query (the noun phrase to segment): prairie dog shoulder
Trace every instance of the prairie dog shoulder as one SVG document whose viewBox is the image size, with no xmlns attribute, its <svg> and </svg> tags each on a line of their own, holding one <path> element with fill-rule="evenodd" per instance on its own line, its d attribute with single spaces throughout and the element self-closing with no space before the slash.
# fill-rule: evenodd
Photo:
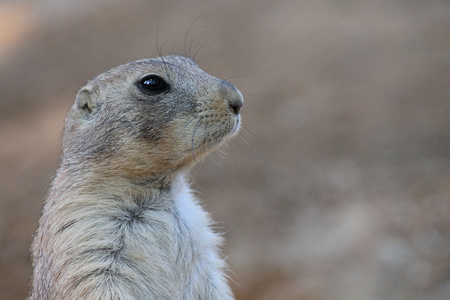
<svg viewBox="0 0 450 300">
<path fill-rule="evenodd" d="M 231 84 L 207 74 L 188 58 L 180 56 L 167 56 L 162 58 L 146 59 L 119 66 L 96 77 L 80 90 L 67 117 L 63 137 L 63 149 L 61 162 L 46 201 L 32 248 L 34 272 L 31 299 L 233 299 L 223 272 L 224 263 L 217 251 L 222 239 L 210 229 L 211 220 L 192 195 L 184 175 L 196 161 L 237 133 L 240 126 L 240 111 L 243 101 L 241 93 Z"/>
</svg>

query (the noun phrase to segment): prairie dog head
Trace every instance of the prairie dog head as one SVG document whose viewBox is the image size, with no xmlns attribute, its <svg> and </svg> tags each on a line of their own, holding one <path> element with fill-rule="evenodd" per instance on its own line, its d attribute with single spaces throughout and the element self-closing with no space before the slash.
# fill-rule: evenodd
<svg viewBox="0 0 450 300">
<path fill-rule="evenodd" d="M 96 77 L 80 90 L 66 120 L 63 142 L 63 152 L 62 165 L 82 170 L 84 168 L 97 169 L 106 175 L 120 175 L 138 178 L 158 177 L 192 165 L 196 158 L 201 157 L 238 131 L 240 126 L 240 109 L 243 103 L 243 96 L 234 86 L 227 82 L 214 77 L 201 70 L 191 59 L 180 56 L 168 56 L 158 58 L 141 60 L 116 67 Z"/>
</svg>

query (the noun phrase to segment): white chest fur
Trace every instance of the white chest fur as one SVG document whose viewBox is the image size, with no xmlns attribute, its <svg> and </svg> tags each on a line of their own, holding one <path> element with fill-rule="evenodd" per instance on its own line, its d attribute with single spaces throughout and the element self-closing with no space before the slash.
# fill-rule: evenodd
<svg viewBox="0 0 450 300">
<path fill-rule="evenodd" d="M 32 299 L 72 299 L 80 297 L 84 299 L 233 299 L 222 270 L 225 264 L 217 252 L 222 239 L 210 229 L 211 222 L 207 214 L 195 200 L 184 178 L 181 176 L 174 181 L 170 191 L 163 192 L 153 191 L 146 197 L 141 198 L 127 197 L 113 200 L 109 197 L 100 198 L 87 194 L 70 197 L 48 212 L 44 209 L 43 226 L 48 228 L 47 235 L 37 232 L 37 241 L 48 246 L 42 247 L 38 255 L 44 259 L 36 259 L 35 269 L 42 274 L 42 282 L 35 282 L 35 290 Z M 51 287 L 47 282 L 54 283 Z"/>
<path fill-rule="evenodd" d="M 206 299 L 229 299 L 230 293 L 222 271 L 224 264 L 223 260 L 218 256 L 218 248 L 222 241 L 220 236 L 212 231 L 210 227 L 211 221 L 208 215 L 193 196 L 188 186 L 182 176 L 175 181 L 171 191 L 175 207 L 174 211 L 178 229 L 178 241 L 180 243 L 179 255 L 183 260 L 182 264 L 190 269 L 186 275 L 190 278 L 185 284 L 185 290 L 184 294 L 200 295 Z"/>
</svg>

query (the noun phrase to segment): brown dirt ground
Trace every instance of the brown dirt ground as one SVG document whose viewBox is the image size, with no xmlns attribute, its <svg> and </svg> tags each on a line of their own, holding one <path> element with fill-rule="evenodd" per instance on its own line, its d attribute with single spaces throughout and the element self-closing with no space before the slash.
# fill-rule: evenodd
<svg viewBox="0 0 450 300">
<path fill-rule="evenodd" d="M 87 2 L 47 0 L 33 1 L 1 1 L 0 11 L 0 299 L 23 299 L 28 294 L 31 265 L 28 252 L 46 190 L 57 167 L 61 144 L 60 134 L 64 119 L 77 91 L 88 79 L 116 65 L 140 58 L 158 56 L 158 46 L 164 54 L 175 53 L 195 56 L 199 65 L 212 74 L 229 80 L 241 90 L 246 99 L 243 114 L 245 129 L 237 140 L 229 145 L 226 156 L 213 155 L 194 169 L 195 187 L 206 206 L 226 233 L 227 242 L 224 251 L 229 261 L 233 288 L 238 299 L 364 300 L 387 299 L 450 299 L 450 1 L 411 1 L 328 0 L 312 1 L 93 1 Z"/>
</svg>

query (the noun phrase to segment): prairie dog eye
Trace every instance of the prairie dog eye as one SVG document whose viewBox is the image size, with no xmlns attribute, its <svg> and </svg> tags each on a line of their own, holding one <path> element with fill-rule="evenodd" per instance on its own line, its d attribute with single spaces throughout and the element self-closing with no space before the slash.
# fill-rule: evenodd
<svg viewBox="0 0 450 300">
<path fill-rule="evenodd" d="M 144 76 L 139 82 L 139 88 L 145 93 L 154 95 L 155 94 L 161 93 L 165 91 L 170 87 L 169 85 L 164 79 L 157 75 L 152 74 L 150 75 Z"/>
</svg>

